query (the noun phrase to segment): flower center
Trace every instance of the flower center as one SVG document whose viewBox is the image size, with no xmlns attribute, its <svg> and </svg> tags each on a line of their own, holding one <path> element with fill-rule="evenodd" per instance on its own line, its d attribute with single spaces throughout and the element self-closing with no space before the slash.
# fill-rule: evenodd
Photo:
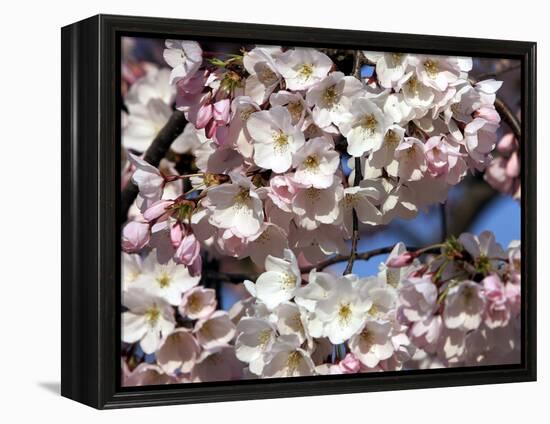
<svg viewBox="0 0 550 424">
<path fill-rule="evenodd" d="M 266 329 L 259 332 L 257 341 L 259 346 L 262 348 L 260 349 L 265 349 L 267 345 L 271 338 L 272 332 L 268 329 Z"/>
<path fill-rule="evenodd" d="M 350 305 L 350 303 L 343 303 L 342 305 L 341 303 L 338 312 L 339 322 L 340 320 L 341 325 L 345 325 L 348 324 L 351 318 L 352 312 Z"/>
<path fill-rule="evenodd" d="M 265 66 L 260 72 L 259 75 L 259 79 L 266 85 L 271 85 L 275 83 L 278 79 L 277 76 L 269 67 Z"/>
<path fill-rule="evenodd" d="M 360 123 L 360 126 L 364 129 L 366 133 L 370 135 L 374 134 L 374 132 L 377 126 L 378 122 L 373 114 L 366 114 L 362 119 Z"/>
<path fill-rule="evenodd" d="M 240 207 L 242 207 L 246 206 L 250 198 L 250 194 L 249 190 L 245 188 L 241 188 L 239 192 L 234 198 L 234 202 L 235 206 Z"/>
<path fill-rule="evenodd" d="M 187 302 L 188 310 L 193 314 L 194 314 L 200 311 L 202 304 L 202 303 L 199 296 L 195 294 L 193 294 L 188 298 Z"/>
<path fill-rule="evenodd" d="M 150 326 L 155 326 L 159 319 L 160 315 L 160 311 L 158 307 L 154 306 L 152 306 L 146 310 L 145 315 L 146 319 Z"/>
<path fill-rule="evenodd" d="M 160 287 L 161 288 L 165 288 L 169 286 L 171 282 L 171 276 L 167 274 L 167 273 L 163 271 L 156 279 Z"/>
<path fill-rule="evenodd" d="M 308 198 L 312 201 L 317 201 L 320 197 L 320 190 L 313 187 L 311 187 L 306 189 L 306 194 Z"/>
<path fill-rule="evenodd" d="M 361 332 L 360 337 L 361 339 L 365 344 L 370 345 L 372 344 L 374 340 L 374 336 L 366 329 L 365 329 Z"/>
<path fill-rule="evenodd" d="M 302 64 L 298 71 L 299 75 L 305 80 L 309 79 L 313 74 L 313 65 L 311 64 Z"/>
<path fill-rule="evenodd" d="M 412 146 L 408 148 L 405 150 L 406 157 L 409 159 L 412 159 L 415 155 L 415 150 L 414 146 Z"/>
<path fill-rule="evenodd" d="M 346 193 L 344 197 L 344 201 L 346 206 L 349 207 L 354 207 L 357 201 L 357 198 L 355 194 L 347 193 Z"/>
<path fill-rule="evenodd" d="M 484 255 L 480 255 L 475 261 L 474 265 L 477 272 L 484 275 L 488 274 L 491 270 L 491 264 L 489 259 Z"/>
<path fill-rule="evenodd" d="M 291 290 L 295 288 L 297 279 L 296 276 L 290 273 L 285 273 L 282 277 L 281 282 L 282 286 L 287 290 Z"/>
<path fill-rule="evenodd" d="M 373 304 L 370 309 L 369 309 L 367 313 L 372 316 L 374 316 L 378 314 L 379 312 L 379 307 L 378 309 L 377 305 Z"/>
<path fill-rule="evenodd" d="M 439 71 L 439 68 L 437 62 L 431 59 L 426 60 L 423 65 L 426 72 L 430 78 L 435 79 Z"/>
<path fill-rule="evenodd" d="M 294 102 L 289 102 L 287 106 L 287 108 L 289 111 L 294 122 L 300 119 L 303 111 L 303 106 L 301 102 L 300 101 L 296 101 Z"/>
<path fill-rule="evenodd" d="M 319 161 L 317 156 L 315 155 L 310 155 L 304 160 L 303 164 L 305 168 L 311 172 L 316 172 L 319 168 Z"/>
<path fill-rule="evenodd" d="M 253 107 L 246 107 L 241 110 L 239 115 L 240 115 L 241 120 L 246 121 L 247 121 L 250 116 L 255 110 Z"/>
<path fill-rule="evenodd" d="M 417 76 L 412 76 L 406 83 L 408 88 L 413 94 L 418 95 L 419 91 L 419 83 L 417 78 L 415 77 Z"/>
<path fill-rule="evenodd" d="M 285 152 L 288 148 L 289 144 L 289 137 L 285 134 L 282 132 L 277 132 L 279 133 L 274 133 L 273 136 L 274 150 L 279 153 L 281 153 Z"/>
<path fill-rule="evenodd" d="M 288 374 L 290 375 L 294 374 L 297 370 L 299 366 L 301 358 L 301 354 L 297 351 L 293 351 L 288 356 L 286 365 L 288 370 Z"/>
<path fill-rule="evenodd" d="M 392 60 L 394 65 L 396 65 L 400 63 L 403 56 L 403 54 L 401 53 L 392 53 L 391 56 Z"/>
<path fill-rule="evenodd" d="M 323 94 L 323 99 L 326 105 L 326 106 L 331 107 L 337 102 L 339 95 L 337 91 L 335 86 L 334 85 L 327 88 L 326 89 Z"/>
<path fill-rule="evenodd" d="M 393 145 L 397 144 L 399 142 L 400 138 L 396 132 L 390 129 L 386 132 L 384 139 L 384 142 L 388 144 Z"/>
</svg>

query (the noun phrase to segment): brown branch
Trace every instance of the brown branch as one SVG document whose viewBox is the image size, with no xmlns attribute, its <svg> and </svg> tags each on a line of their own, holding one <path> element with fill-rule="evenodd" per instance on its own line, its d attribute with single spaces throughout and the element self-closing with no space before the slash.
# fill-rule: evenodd
<svg viewBox="0 0 550 424">
<path fill-rule="evenodd" d="M 164 158 L 172 143 L 183 131 L 187 122 L 183 112 L 175 110 L 162 129 L 158 133 L 145 153 L 143 159 L 147 162 L 156 167 L 160 164 L 160 161 Z M 128 211 L 138 194 L 138 187 L 130 180 L 121 192 L 121 214 L 120 218 L 121 222 L 126 222 Z"/>
<path fill-rule="evenodd" d="M 259 274 L 231 273 L 227 273 L 215 271 L 205 271 L 201 277 L 210 281 L 215 280 L 236 284 L 241 283 L 245 280 L 249 280 L 254 281 L 258 278 Z M 303 274 L 309 273 L 311 270 L 315 269 L 320 271 L 332 265 L 339 263 L 348 261 L 351 255 L 336 255 L 332 257 L 313 265 L 304 266 L 300 268 L 300 272 Z M 374 257 L 391 253 L 395 246 L 391 245 L 359 253 L 355 252 L 355 260 L 362 260 L 366 261 Z M 423 251 L 422 254 L 431 254 L 440 252 L 440 247 L 435 247 Z M 407 246 L 407 251 L 411 252 L 415 252 L 423 248 L 412 246 Z"/>
<path fill-rule="evenodd" d="M 345 269 L 343 274 L 346 275 L 351 273 L 353 269 L 353 265 L 357 254 L 357 247 L 359 239 L 359 222 L 356 210 L 354 207 L 352 210 L 352 224 L 353 226 L 351 244 L 351 252 Z M 363 55 L 361 51 L 355 51 L 352 75 L 360 80 L 361 67 Z M 360 157 L 355 157 L 355 163 L 354 186 L 358 186 L 362 180 L 361 159 Z"/>
<path fill-rule="evenodd" d="M 501 117 L 508 125 L 514 134 L 518 141 L 521 141 L 521 125 L 519 121 L 515 115 L 505 102 L 501 98 L 497 96 L 494 103 L 495 108 Z"/>
</svg>

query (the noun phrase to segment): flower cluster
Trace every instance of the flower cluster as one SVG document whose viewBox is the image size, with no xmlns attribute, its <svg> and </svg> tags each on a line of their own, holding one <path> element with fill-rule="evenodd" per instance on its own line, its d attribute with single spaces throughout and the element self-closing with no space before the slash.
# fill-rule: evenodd
<svg viewBox="0 0 550 424">
<path fill-rule="evenodd" d="M 518 345 L 520 300 L 519 244 L 513 243 L 505 253 L 488 231 L 477 237 L 467 233 L 436 248 L 441 252 L 436 256 L 430 255 L 424 262 L 417 259 L 423 252 L 407 252 L 402 244 L 396 245 L 378 275 L 366 277 L 349 274 L 339 277 L 327 272 L 310 271 L 306 282 L 302 281 L 295 256 L 287 249 L 284 258 L 268 256 L 265 266 L 266 271 L 260 275 L 255 284 L 249 281 L 244 282 L 252 298 L 242 301 L 243 315 L 236 328 L 235 350 L 237 358 L 248 364 L 248 369 L 252 374 L 263 377 L 272 377 L 367 372 L 420 368 L 511 363 L 518 360 L 520 350 Z"/>
<path fill-rule="evenodd" d="M 157 256 L 158 252 L 153 250 L 143 258 L 138 255 L 123 253 L 123 294 L 122 303 L 125 309 L 122 315 L 122 340 L 126 345 L 126 350 L 139 348 L 143 356 L 149 355 L 155 360 L 143 362 L 130 371 L 125 361 L 124 385 L 160 384 L 182 382 L 209 381 L 219 379 L 240 379 L 242 369 L 230 344 L 235 334 L 235 325 L 226 311 L 218 310 L 215 290 L 199 286 L 199 277 L 191 276 L 186 266 L 170 260 L 165 264 L 160 265 Z M 216 368 L 212 366 L 217 361 L 223 361 L 224 366 Z"/>
<path fill-rule="evenodd" d="M 410 219 L 433 204 L 445 202 L 449 191 L 470 173 L 485 172 L 486 181 L 503 192 L 514 193 L 519 189 L 518 141 L 507 136 L 498 143 L 498 158 L 493 158 L 500 118 L 493 105 L 501 82 L 491 79 L 474 83 L 469 77 L 471 58 L 357 51 L 350 57 L 354 70 L 340 68 L 324 49 L 259 46 L 214 56 L 195 41 L 166 40 L 163 56 L 169 69 L 148 64 L 127 76 L 122 121 L 123 188 L 133 184 L 139 189 L 122 230 L 123 292 L 122 336 L 124 385 L 138 385 L 250 378 L 349 373 L 508 362 L 517 356 L 520 303 L 519 244 L 512 244 L 506 253 L 487 232 L 477 237 L 468 233 L 422 250 L 408 251 L 403 244 L 396 245 L 376 276 L 336 275 L 319 265 L 329 257 L 350 255 L 349 239 L 355 250 L 358 232 L 389 224 L 395 218 Z M 211 265 L 227 258 L 245 260 L 255 281 L 240 279 L 250 296 L 237 302 L 229 311 L 219 310 L 215 290 L 205 287 Z M 152 165 L 145 154 L 176 109 L 187 121 L 184 130 L 171 141 L 170 149 L 158 165 Z"/>
<path fill-rule="evenodd" d="M 193 41 L 167 40 L 164 57 L 173 70 L 152 71 L 132 85 L 127 96 L 129 114 L 125 124 L 123 142 L 130 149 L 141 153 L 168 115 L 169 103 L 175 100 L 176 108 L 184 112 L 189 124 L 172 145 L 173 153 L 194 155 L 197 173 L 192 178 L 193 200 L 181 190 L 182 179 L 188 178 L 174 171 L 168 175 L 130 154 L 128 159 L 136 170 L 131 178 L 140 188 L 138 219 L 125 234 L 128 246 L 140 248 L 153 239 L 168 246 L 169 230 L 175 226 L 175 260 L 189 265 L 188 253 L 197 251 L 195 241 L 216 248 L 221 254 L 241 258 L 249 257 L 261 267 L 268 253 L 279 255 L 287 247 L 311 263 L 346 249 L 344 241 L 352 236 L 352 208 L 361 223 L 372 226 L 389 223 L 394 217 L 413 218 L 420 209 L 445 200 L 450 187 L 459 183 L 469 171 L 484 169 L 495 146 L 500 118 L 493 105 L 500 82 L 489 80 L 472 85 L 467 78 L 473 62 L 469 58 L 430 56 L 390 53 L 357 52 L 361 64 L 372 69 L 375 76 L 367 79 L 339 72 L 330 58 L 320 50 L 304 48 L 255 47 L 241 55 L 228 55 L 227 59 L 203 59 L 200 45 Z M 356 163 L 361 163 L 359 184 L 353 184 Z M 146 125 L 139 121 L 144 113 L 150 115 Z M 178 218 L 190 218 L 189 226 Z M 167 237 L 153 237 L 160 232 Z"/>
</svg>

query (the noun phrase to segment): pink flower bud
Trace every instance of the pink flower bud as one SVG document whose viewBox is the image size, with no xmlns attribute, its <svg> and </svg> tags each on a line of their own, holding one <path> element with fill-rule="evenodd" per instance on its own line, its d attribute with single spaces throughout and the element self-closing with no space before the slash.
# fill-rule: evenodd
<svg viewBox="0 0 550 424">
<path fill-rule="evenodd" d="M 501 120 L 500 116 L 493 106 L 492 105 L 490 106 L 484 106 L 479 109 L 475 112 L 475 116 L 478 117 L 485 119 L 485 120 L 495 124 L 498 124 Z"/>
<path fill-rule="evenodd" d="M 206 71 L 202 72 L 198 72 L 194 74 L 191 78 L 185 78 L 180 80 L 176 83 L 177 91 L 186 94 L 196 94 L 200 92 L 204 88 L 206 80 Z"/>
<path fill-rule="evenodd" d="M 206 124 L 205 129 L 205 131 L 206 137 L 211 139 L 215 137 L 216 131 L 218 127 L 215 120 L 211 120 Z"/>
<path fill-rule="evenodd" d="M 203 104 L 199 109 L 197 113 L 197 116 L 195 125 L 197 129 L 201 129 L 206 127 L 211 120 L 212 116 L 212 105 L 208 103 L 207 104 Z"/>
<path fill-rule="evenodd" d="M 506 154 L 510 154 L 518 148 L 518 144 L 516 139 L 513 133 L 508 133 L 501 138 L 497 146 L 497 150 L 501 153 Z"/>
<path fill-rule="evenodd" d="M 226 144 L 229 139 L 229 126 L 224 125 L 222 126 L 218 126 L 215 133 L 214 140 L 215 141 L 217 145 L 222 146 Z"/>
<path fill-rule="evenodd" d="M 213 117 L 216 122 L 220 125 L 224 125 L 228 124 L 230 115 L 230 99 L 224 99 L 220 100 L 213 105 Z"/>
<path fill-rule="evenodd" d="M 124 226 L 122 233 L 122 249 L 126 252 L 130 253 L 134 253 L 139 251 L 146 246 L 149 241 L 150 237 L 149 228 L 149 224 L 147 223 L 136 221 L 131 221 Z"/>
<path fill-rule="evenodd" d="M 360 371 L 361 365 L 360 361 L 354 355 L 350 353 L 348 353 L 342 361 L 338 364 L 340 369 L 342 373 L 346 374 L 350 373 L 348 374 L 356 373 Z"/>
<path fill-rule="evenodd" d="M 387 261 L 387 266 L 399 268 L 411 264 L 415 256 L 413 253 L 409 252 L 404 252 L 399 255 L 395 257 L 391 258 Z"/>
<path fill-rule="evenodd" d="M 202 258 L 199 254 L 196 259 L 190 264 L 188 266 L 188 270 L 191 276 L 195 277 L 200 275 L 202 270 Z"/>
<path fill-rule="evenodd" d="M 149 222 L 157 219 L 166 213 L 167 208 L 173 204 L 174 202 L 170 200 L 159 200 L 151 205 L 143 214 L 144 219 Z"/>
<path fill-rule="evenodd" d="M 200 255 L 200 244 L 193 233 L 189 233 L 184 236 L 175 253 L 174 258 L 175 262 L 182 264 L 188 265 L 188 266 L 195 262 Z"/>
<path fill-rule="evenodd" d="M 514 178 L 519 176 L 520 172 L 520 164 L 517 151 L 516 153 L 515 151 L 510 157 L 507 163 L 506 168 L 506 175 L 511 178 Z"/>
<path fill-rule="evenodd" d="M 171 227 L 170 232 L 170 237 L 172 245 L 176 250 L 180 245 L 184 235 L 183 229 L 181 224 L 180 223 L 176 223 Z"/>
</svg>

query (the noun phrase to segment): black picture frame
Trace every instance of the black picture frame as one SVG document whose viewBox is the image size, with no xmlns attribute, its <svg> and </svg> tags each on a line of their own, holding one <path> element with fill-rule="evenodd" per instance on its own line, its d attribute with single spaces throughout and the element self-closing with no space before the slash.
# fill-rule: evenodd
<svg viewBox="0 0 550 424">
<path fill-rule="evenodd" d="M 62 28 L 62 206 L 62 358 L 61 395 L 96 408 L 111 408 L 284 397 L 403 389 L 532 381 L 536 380 L 536 42 L 526 42 L 295 27 L 122 16 L 98 15 Z M 118 218 L 120 205 L 120 136 L 119 123 L 120 37 L 124 35 L 154 37 L 189 38 L 304 46 L 340 47 L 386 51 L 403 51 L 516 59 L 521 61 L 522 113 L 521 119 L 522 267 L 522 364 L 516 365 L 411 371 L 305 378 L 279 379 L 125 388 L 120 387 L 120 227 Z"/>
</svg>

